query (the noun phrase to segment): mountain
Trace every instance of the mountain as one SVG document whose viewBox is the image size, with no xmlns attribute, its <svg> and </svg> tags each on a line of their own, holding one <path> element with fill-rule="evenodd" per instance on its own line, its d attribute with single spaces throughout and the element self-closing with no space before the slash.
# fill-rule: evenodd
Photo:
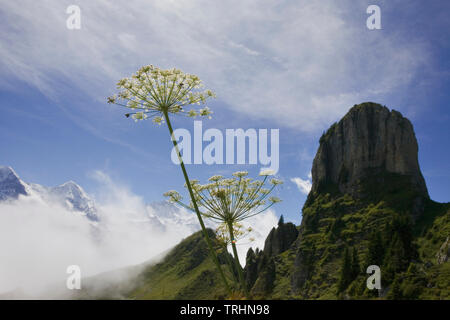
<svg viewBox="0 0 450 320">
<path fill-rule="evenodd" d="M 13 169 L 9 167 L 0 166 L 0 201 L 11 199 L 17 199 L 21 195 L 28 195 L 27 188 L 27 184 L 23 183 Z"/>
<path fill-rule="evenodd" d="M 67 182 L 61 185 L 54 187 L 47 187 L 37 184 L 23 182 L 11 167 L 0 166 L 0 201 L 17 200 L 21 196 L 34 196 L 46 202 L 56 202 L 71 211 L 83 214 L 91 221 L 98 221 L 97 210 L 93 201 L 79 185 L 72 181 Z"/>
<path fill-rule="evenodd" d="M 333 124 L 320 139 L 320 144 L 312 166 L 312 196 L 321 192 L 332 186 L 344 194 L 349 194 L 357 198 L 364 198 L 369 190 L 364 188 L 370 181 L 384 186 L 386 175 L 405 180 L 405 187 L 416 194 L 414 200 L 413 215 L 418 216 L 423 210 L 423 203 L 429 197 L 426 185 L 419 167 L 418 158 L 418 145 L 411 122 L 398 112 L 374 103 L 364 103 L 355 106 L 337 123 Z"/>
<path fill-rule="evenodd" d="M 45 203 L 51 203 L 60 205 L 72 212 L 83 215 L 91 222 L 99 222 L 101 216 L 97 207 L 94 201 L 83 189 L 83 188 L 73 181 L 69 181 L 54 187 L 49 187 L 34 183 L 29 183 L 22 181 L 15 171 L 10 167 L 0 166 L 0 201 L 13 201 L 19 199 L 20 196 L 25 197 L 33 197 Z M 148 225 L 154 229 L 162 232 L 168 229 L 177 230 L 181 234 L 189 234 L 195 231 L 199 228 L 196 216 L 166 201 L 148 203 L 142 212 L 131 212 L 127 213 L 127 219 L 123 221 L 124 223 Z M 211 227 L 215 227 L 212 223 L 207 225 Z"/>
<path fill-rule="evenodd" d="M 420 170 L 418 160 L 418 145 L 411 122 L 398 112 L 374 103 L 365 103 L 360 105 L 355 105 L 339 122 L 332 125 L 320 139 L 320 145 L 313 162 L 312 171 L 313 183 L 312 188 L 313 192 L 319 192 L 322 186 L 331 183 L 336 185 L 341 192 L 354 194 L 358 189 L 358 182 L 371 174 L 389 172 L 411 177 L 411 187 L 423 196 L 428 198 L 428 193 L 425 182 Z"/>
<path fill-rule="evenodd" d="M 147 207 L 147 213 L 148 217 L 153 225 L 161 227 L 161 230 L 165 230 L 169 227 L 178 226 L 183 226 L 183 228 L 193 231 L 198 230 L 199 226 L 197 217 L 193 214 L 191 212 L 187 212 L 174 205 L 174 204 L 167 201 L 158 201 L 150 203 Z M 210 227 L 214 227 L 211 224 Z"/>
<path fill-rule="evenodd" d="M 302 209 L 302 223 L 297 226 L 281 218 L 277 226 L 268 235 L 263 249 L 249 250 L 246 257 L 245 278 L 253 299 L 450 299 L 450 265 L 449 261 L 450 203 L 438 203 L 430 199 L 418 162 L 418 147 L 412 124 L 398 112 L 374 103 L 355 105 L 339 122 L 332 125 L 320 138 L 320 144 L 312 166 L 312 188 Z M 221 298 L 223 291 L 199 234 L 195 234 L 175 247 L 161 263 L 142 272 L 124 297 L 135 299 L 177 299 L 181 298 L 200 299 L 207 297 Z M 365 271 L 370 264 L 380 266 L 382 289 L 369 290 L 365 284 L 369 276 Z M 222 294 L 208 295 L 212 292 Z"/>
<path fill-rule="evenodd" d="M 61 202 L 67 208 L 73 211 L 81 212 L 85 214 L 87 218 L 93 221 L 98 221 L 97 211 L 95 207 L 94 201 L 88 196 L 82 188 L 73 181 L 70 181 L 58 186 L 48 189 L 48 193 L 49 197 L 56 200 Z"/>
<path fill-rule="evenodd" d="M 450 233 L 450 205 L 437 203 L 430 199 L 417 159 L 418 146 L 411 123 L 398 112 L 374 103 L 365 103 L 355 106 L 338 122 L 332 125 L 320 138 L 320 144 L 312 166 L 312 188 L 302 210 L 302 221 L 298 229 L 298 236 L 287 249 L 274 252 L 267 242 L 263 251 L 247 253 L 246 274 L 255 279 L 249 285 L 255 297 L 285 299 L 358 299 L 362 298 L 413 299 L 450 299 L 450 267 L 447 257 L 448 237 Z M 370 291 L 366 286 L 367 275 L 366 270 L 369 265 L 377 265 L 381 268 L 382 289 Z M 283 223 L 277 228 L 279 233 L 293 233 Z"/>
</svg>

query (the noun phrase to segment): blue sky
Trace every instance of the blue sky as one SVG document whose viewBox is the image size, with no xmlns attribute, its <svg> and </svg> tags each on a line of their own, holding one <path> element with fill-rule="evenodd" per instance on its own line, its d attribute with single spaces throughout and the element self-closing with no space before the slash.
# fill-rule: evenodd
<svg viewBox="0 0 450 320">
<path fill-rule="evenodd" d="M 419 160 L 431 197 L 438 201 L 449 201 L 450 183 L 449 138 L 450 62 L 449 20 L 446 16 L 450 3 L 439 1 L 408 1 L 407 7 L 403 1 L 330 1 L 229 1 L 114 1 L 3 1 L 0 10 L 0 151 L 0 165 L 11 165 L 25 181 L 55 186 L 71 179 L 93 194 L 98 187 L 91 173 L 100 169 L 149 202 L 163 200 L 162 193 L 171 189 L 181 189 L 184 182 L 180 169 L 170 161 L 171 146 L 167 129 L 148 122 L 135 123 L 122 115 L 127 111 L 106 104 L 106 97 L 114 93 L 116 80 L 130 75 L 143 65 L 152 64 L 165 68 L 174 67 L 199 75 L 206 85 L 217 93 L 217 99 L 208 104 L 214 112 L 213 120 L 203 120 L 203 128 L 280 129 L 280 176 L 285 182 L 278 194 L 283 200 L 274 210 L 289 220 L 300 222 L 300 211 L 306 197 L 290 179 L 297 178 L 307 180 L 321 133 L 342 117 L 352 105 L 366 101 L 374 101 L 398 110 L 412 121 L 419 144 Z M 203 180 L 216 173 L 228 174 L 244 169 L 255 175 L 261 167 L 252 165 L 189 165 L 190 177 Z M 66 9 L 71 3 L 81 7 L 81 30 L 66 29 Z M 381 7 L 381 30 L 368 30 L 366 9 L 372 3 Z M 187 118 L 176 118 L 173 126 L 192 130 L 193 122 Z"/>
</svg>

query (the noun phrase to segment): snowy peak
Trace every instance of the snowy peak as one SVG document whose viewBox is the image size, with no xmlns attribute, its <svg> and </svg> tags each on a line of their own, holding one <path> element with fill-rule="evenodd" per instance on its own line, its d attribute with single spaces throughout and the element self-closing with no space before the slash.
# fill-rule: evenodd
<svg viewBox="0 0 450 320">
<path fill-rule="evenodd" d="M 87 196 L 83 189 L 73 181 L 69 181 L 61 185 L 51 188 L 50 187 L 50 192 L 55 195 L 57 195 L 65 198 L 76 199 L 80 199 L 87 198 Z"/>
<path fill-rule="evenodd" d="M 69 181 L 61 185 L 49 189 L 49 193 L 52 198 L 61 202 L 65 206 L 71 210 L 81 212 L 86 214 L 89 219 L 94 220 L 98 220 L 97 216 L 97 212 L 93 201 L 79 185 L 72 181 Z"/>
<path fill-rule="evenodd" d="M 16 199 L 21 195 L 34 195 L 47 202 L 56 202 L 70 210 L 76 212 L 86 215 L 87 218 L 93 221 L 98 221 L 97 211 L 94 202 L 79 185 L 72 181 L 69 181 L 61 185 L 54 187 L 47 187 L 37 184 L 28 184 L 22 181 L 11 167 L 0 166 L 0 201 Z"/>
<path fill-rule="evenodd" d="M 0 201 L 8 199 L 17 199 L 21 195 L 27 195 L 27 189 L 25 184 L 23 183 L 15 172 L 11 167 L 0 166 Z"/>
<path fill-rule="evenodd" d="M 17 175 L 11 167 L 4 166 L 0 166 L 0 181 L 2 181 L 6 179 L 7 178 L 12 175 L 18 178 Z"/>
</svg>

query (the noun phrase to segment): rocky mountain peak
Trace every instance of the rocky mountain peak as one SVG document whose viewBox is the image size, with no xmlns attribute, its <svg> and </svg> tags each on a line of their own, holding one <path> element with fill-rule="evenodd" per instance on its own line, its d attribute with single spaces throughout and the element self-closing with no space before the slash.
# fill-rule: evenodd
<svg viewBox="0 0 450 320">
<path fill-rule="evenodd" d="M 8 166 L 0 166 L 0 201 L 11 200 L 17 199 L 20 195 L 29 196 L 33 195 L 45 201 L 58 202 L 71 211 L 76 211 L 85 214 L 87 218 L 93 221 L 98 221 L 97 210 L 94 202 L 89 196 L 78 184 L 73 181 L 69 181 L 61 185 L 54 187 L 47 187 L 33 183 L 27 183 L 21 180 L 14 170 Z"/>
<path fill-rule="evenodd" d="M 11 167 L 4 166 L 0 166 L 0 200 L 12 199 L 16 199 L 20 195 L 27 195 L 26 187 L 15 172 Z"/>
<path fill-rule="evenodd" d="M 264 250 L 265 254 L 270 256 L 277 255 L 287 250 L 291 245 L 298 237 L 298 231 L 296 227 L 292 222 L 284 223 L 281 215 L 280 221 L 277 228 L 273 227 L 265 241 Z"/>
<path fill-rule="evenodd" d="M 17 175 L 11 167 L 7 166 L 0 166 L 0 181 L 2 181 L 11 175 L 18 177 L 17 176 Z"/>
<path fill-rule="evenodd" d="M 411 122 L 399 112 L 394 110 L 390 111 L 387 107 L 375 103 L 367 102 L 355 106 L 338 122 L 334 124 L 321 136 L 319 148 L 313 162 L 312 171 L 312 192 L 318 192 L 324 185 L 331 184 L 337 185 L 341 192 L 352 193 L 358 188 L 354 187 L 370 173 L 388 172 L 411 177 L 411 184 L 415 190 L 424 197 L 428 198 L 428 191 L 418 163 L 418 145 Z"/>
</svg>

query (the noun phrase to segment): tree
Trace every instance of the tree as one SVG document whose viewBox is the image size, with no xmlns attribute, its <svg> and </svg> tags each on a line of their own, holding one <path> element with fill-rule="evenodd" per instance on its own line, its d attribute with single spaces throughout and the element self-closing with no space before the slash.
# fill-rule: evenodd
<svg viewBox="0 0 450 320">
<path fill-rule="evenodd" d="M 358 255 L 356 247 L 353 247 L 352 257 L 351 268 L 351 272 L 352 280 L 354 280 L 359 274 L 361 270 L 360 266 L 359 261 Z"/>
<path fill-rule="evenodd" d="M 278 226 L 280 226 L 284 224 L 284 219 L 283 215 L 281 215 L 279 221 L 278 222 Z"/>
<path fill-rule="evenodd" d="M 381 236 L 380 232 L 373 232 L 369 238 L 368 251 L 367 261 L 366 262 L 367 266 L 372 265 L 376 265 L 381 266 L 383 262 L 383 259 L 385 254 L 384 245 Z"/>
<path fill-rule="evenodd" d="M 392 222 L 390 229 L 392 235 L 398 235 L 399 241 L 401 242 L 404 252 L 405 258 L 408 262 L 404 267 L 405 269 L 409 266 L 409 261 L 417 258 L 418 254 L 416 245 L 414 242 L 414 238 L 412 228 L 412 222 L 410 216 L 396 216 Z"/>
<path fill-rule="evenodd" d="M 385 281 L 389 282 L 393 280 L 396 274 L 406 271 L 411 261 L 417 258 L 418 254 L 416 245 L 413 240 L 412 225 L 409 217 L 403 216 L 395 216 L 391 223 L 389 225 L 386 231 L 386 238 L 389 239 L 389 244 L 387 247 L 383 265 L 385 266 Z"/>
<path fill-rule="evenodd" d="M 345 290 L 351 282 L 352 280 L 352 263 L 348 247 L 345 247 L 344 251 L 344 255 L 342 261 L 342 263 L 338 285 L 338 292 L 341 292 Z"/>
<path fill-rule="evenodd" d="M 396 277 L 391 287 L 391 289 L 389 293 L 388 298 L 392 300 L 399 300 L 403 298 L 402 293 L 400 286 L 400 282 L 397 277 Z"/>
</svg>

